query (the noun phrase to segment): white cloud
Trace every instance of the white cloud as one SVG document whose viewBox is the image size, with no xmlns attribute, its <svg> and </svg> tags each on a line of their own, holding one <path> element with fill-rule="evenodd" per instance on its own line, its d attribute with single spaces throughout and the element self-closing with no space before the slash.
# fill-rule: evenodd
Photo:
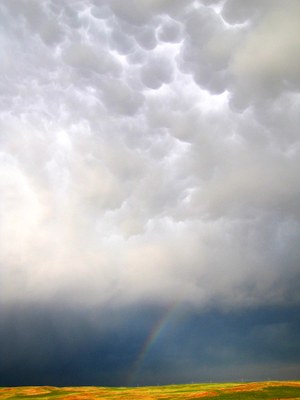
<svg viewBox="0 0 300 400">
<path fill-rule="evenodd" d="M 0 10 L 4 26 L 1 39 L 3 57 L 0 108 L 0 173 L 1 199 L 0 292 L 2 302 L 40 301 L 94 304 L 145 302 L 168 302 L 180 298 L 200 307 L 211 304 L 230 307 L 267 303 L 295 302 L 299 300 L 293 282 L 298 278 L 299 196 L 299 65 L 298 22 L 300 11 L 298 2 L 261 2 L 154 0 L 126 2 L 117 0 L 57 2 L 32 2 L 24 0 L 7 2 Z"/>
</svg>

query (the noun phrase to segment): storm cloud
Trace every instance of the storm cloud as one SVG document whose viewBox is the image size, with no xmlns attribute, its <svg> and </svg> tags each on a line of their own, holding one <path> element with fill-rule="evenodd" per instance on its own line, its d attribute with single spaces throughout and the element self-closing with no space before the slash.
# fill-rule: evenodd
<svg viewBox="0 0 300 400">
<path fill-rule="evenodd" d="M 1 334 L 3 344 L 16 331 L 17 350 L 7 352 L 1 367 L 6 377 L 2 384 L 10 384 L 9 375 L 17 377 L 23 355 L 29 355 L 36 325 L 39 344 L 50 321 L 55 318 L 57 343 L 67 341 L 66 316 L 82 322 L 74 326 L 78 340 L 70 350 L 79 353 L 90 337 L 90 348 L 104 348 L 109 360 L 101 366 L 91 360 L 89 377 L 65 367 L 63 384 L 77 383 L 126 384 L 125 376 L 156 321 L 174 303 L 185 310 L 179 337 L 197 347 L 195 337 L 189 337 L 189 326 L 199 332 L 195 315 L 202 315 L 204 325 L 212 312 L 212 319 L 232 328 L 237 336 L 242 335 L 240 324 L 249 312 L 247 346 L 267 345 L 264 335 L 270 334 L 276 341 L 295 340 L 295 309 L 299 307 L 300 213 L 300 43 L 300 4 L 298 0 L 221 1 L 213 0 L 53 0 L 47 1 L 12 0 L 1 3 L 0 75 L 0 299 L 3 327 Z M 188 381 L 185 371 L 197 371 L 192 380 L 210 379 L 193 356 L 192 348 L 184 345 L 182 357 L 190 367 L 173 368 L 158 381 Z M 299 349 L 293 353 L 291 344 L 276 355 L 283 377 L 296 377 L 293 367 L 299 362 Z M 290 319 L 256 330 L 255 314 L 276 315 L 275 309 L 285 310 Z M 30 360 L 32 377 L 41 361 L 59 353 L 59 345 L 43 343 L 38 361 Z M 213 357 L 208 355 L 206 368 L 219 379 L 226 378 L 213 362 Z M 155 375 L 150 364 L 139 380 L 154 383 Z M 237 366 L 240 341 L 236 340 L 237 351 L 228 351 L 228 360 Z M 248 377 L 255 377 L 255 357 L 249 356 Z M 109 342 L 110 333 L 118 331 L 119 347 Z M 91 370 L 97 366 L 104 373 L 96 377 Z M 45 317 L 36 319 L 32 316 L 44 309 Z M 175 355 L 178 341 L 175 337 L 171 341 Z M 118 372 L 111 379 L 109 364 Z M 220 343 L 220 358 L 227 354 Z M 265 363 L 271 366 L 272 357 L 266 356 Z M 81 323 L 88 330 L 81 335 Z M 124 357 L 114 359 L 124 349 Z M 19 382 L 35 382 L 29 377 Z M 125 308 L 128 322 L 122 317 Z M 208 327 L 213 331 L 216 321 Z"/>
</svg>

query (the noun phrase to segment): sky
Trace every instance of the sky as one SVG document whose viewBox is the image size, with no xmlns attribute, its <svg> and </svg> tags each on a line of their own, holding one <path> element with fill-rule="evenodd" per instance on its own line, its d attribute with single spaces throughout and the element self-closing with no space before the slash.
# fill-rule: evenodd
<svg viewBox="0 0 300 400">
<path fill-rule="evenodd" d="M 235 380 L 300 379 L 300 245 L 300 23 L 300 0 L 54 0 L 0 0 L 0 385 L 144 385 Z"/>
</svg>

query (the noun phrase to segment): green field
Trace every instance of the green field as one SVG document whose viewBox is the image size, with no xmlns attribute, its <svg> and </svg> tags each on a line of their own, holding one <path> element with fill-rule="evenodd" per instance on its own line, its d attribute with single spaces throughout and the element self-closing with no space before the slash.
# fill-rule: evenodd
<svg viewBox="0 0 300 400">
<path fill-rule="evenodd" d="M 231 383 L 195 384 L 160 386 L 154 386 L 130 388 L 123 387 L 117 388 L 95 387 L 63 387 L 63 388 L 43 386 L 33 387 L 22 387 L 0 388 L 0 399 L 66 399 L 70 400 L 105 399 L 149 400 L 156 399 L 172 400 L 181 399 L 234 399 L 246 400 L 263 399 L 296 399 L 300 400 L 300 381 L 275 381 L 272 382 Z"/>
</svg>

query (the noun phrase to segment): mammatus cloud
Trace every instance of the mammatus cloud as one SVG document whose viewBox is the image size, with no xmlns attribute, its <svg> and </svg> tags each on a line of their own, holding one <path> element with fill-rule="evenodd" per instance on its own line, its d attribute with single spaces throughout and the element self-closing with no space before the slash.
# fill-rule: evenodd
<svg viewBox="0 0 300 400">
<path fill-rule="evenodd" d="M 167 304 L 180 300 L 201 308 L 208 306 L 231 308 L 268 304 L 297 304 L 300 297 L 295 283 L 299 277 L 299 167 L 299 91 L 300 67 L 299 25 L 300 7 L 298 1 L 182 1 L 132 1 L 130 7 L 123 1 L 20 1 L 8 1 L 0 7 L 2 25 L 1 44 L 1 125 L 0 181 L 1 189 L 0 296 L 3 304 L 64 302 L 82 306 L 100 306 L 145 303 Z"/>
</svg>

